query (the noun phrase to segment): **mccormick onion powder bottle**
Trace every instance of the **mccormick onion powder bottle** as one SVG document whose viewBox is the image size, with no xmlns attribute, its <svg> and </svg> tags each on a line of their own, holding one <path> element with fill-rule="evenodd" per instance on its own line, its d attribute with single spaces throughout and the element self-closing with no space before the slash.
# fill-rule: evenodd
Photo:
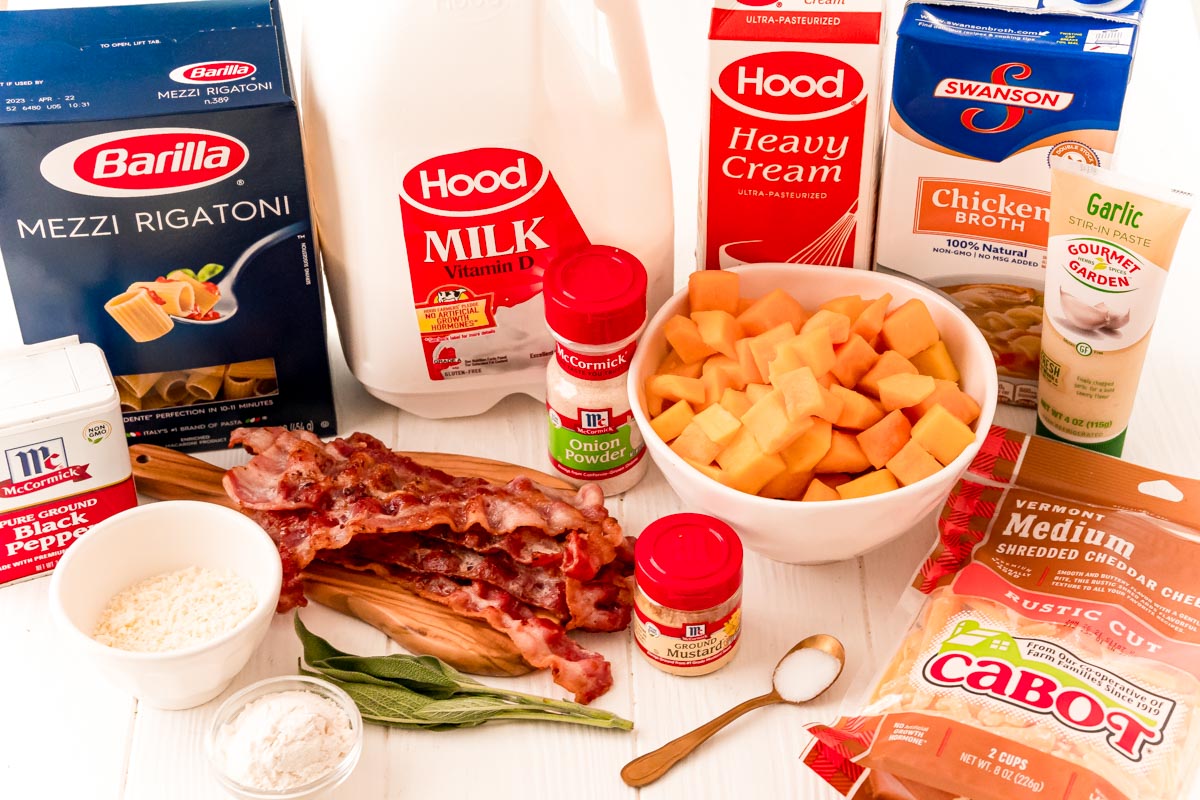
<svg viewBox="0 0 1200 800">
<path fill-rule="evenodd" d="M 633 255 L 616 247 L 588 246 L 553 263 L 545 273 L 543 293 L 547 323 L 555 340 L 555 356 L 547 367 L 548 451 L 553 471 L 574 483 L 595 482 L 610 496 L 627 491 L 644 476 L 647 466 L 644 443 L 631 412 L 626 387 L 627 374 L 646 315 L 647 273 L 642 263 Z"/>
</svg>

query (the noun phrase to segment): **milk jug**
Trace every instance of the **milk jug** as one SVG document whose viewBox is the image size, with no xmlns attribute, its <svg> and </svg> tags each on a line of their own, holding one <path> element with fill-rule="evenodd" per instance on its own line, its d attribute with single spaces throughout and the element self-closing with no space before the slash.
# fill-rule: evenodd
<svg viewBox="0 0 1200 800">
<path fill-rule="evenodd" d="M 637 3 L 620 0 L 411 0 L 395 3 L 341 0 L 308 4 L 304 26 L 303 125 L 318 232 L 343 347 L 352 372 L 374 396 L 421 416 L 438 418 L 481 413 L 512 392 L 543 398 L 545 366 L 555 347 L 545 324 L 541 293 L 543 273 L 552 261 L 589 243 L 617 246 L 638 256 L 649 272 L 648 303 L 652 314 L 670 293 L 673 269 L 672 197 L 665 132 L 654 94 Z"/>
</svg>

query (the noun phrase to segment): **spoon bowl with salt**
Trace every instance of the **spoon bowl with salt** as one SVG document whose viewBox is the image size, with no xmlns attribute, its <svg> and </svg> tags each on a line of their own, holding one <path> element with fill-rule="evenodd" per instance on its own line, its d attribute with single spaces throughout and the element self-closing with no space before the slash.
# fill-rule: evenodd
<svg viewBox="0 0 1200 800">
<path fill-rule="evenodd" d="M 654 782 L 705 741 L 733 721 L 749 711 L 765 706 L 782 703 L 798 705 L 814 699 L 831 686 L 841 674 L 845 661 L 844 647 L 838 639 L 826 634 L 815 634 L 804 639 L 792 647 L 778 662 L 773 673 L 772 691 L 741 703 L 713 720 L 628 763 L 621 771 L 622 780 L 629 786 L 640 787 Z"/>
</svg>

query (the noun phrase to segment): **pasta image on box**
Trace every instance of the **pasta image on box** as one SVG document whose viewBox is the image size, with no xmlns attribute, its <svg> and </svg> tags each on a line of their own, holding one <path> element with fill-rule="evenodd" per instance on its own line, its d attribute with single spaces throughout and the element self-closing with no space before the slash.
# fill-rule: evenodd
<svg viewBox="0 0 1200 800">
<path fill-rule="evenodd" d="M 237 426 L 262 423 L 334 434 L 336 429 L 326 342 L 322 285 L 308 202 L 298 123 L 277 1 L 212 0 L 152 5 L 13 12 L 0 15 L 0 87 L 0 252 L 23 338 L 27 343 L 72 335 L 102 348 L 116 380 L 127 438 L 184 449 L 221 448 Z"/>
<path fill-rule="evenodd" d="M 898 610 L 913 621 L 861 705 L 832 725 L 808 726 L 815 739 L 804 754 L 804 762 L 844 796 L 859 800 L 907 798 L 1171 800 L 1188 795 L 1200 742 L 1200 577 L 1194 567 L 1200 557 L 1200 481 L 1163 474 L 1064 443 L 993 427 L 980 453 L 950 495 L 938 519 L 939 540 L 899 602 Z"/>
</svg>

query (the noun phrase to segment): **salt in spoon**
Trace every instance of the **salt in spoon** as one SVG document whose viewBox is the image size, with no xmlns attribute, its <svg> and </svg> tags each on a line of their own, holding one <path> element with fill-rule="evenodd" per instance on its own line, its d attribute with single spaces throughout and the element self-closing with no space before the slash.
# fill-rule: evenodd
<svg viewBox="0 0 1200 800">
<path fill-rule="evenodd" d="M 772 691 L 741 703 L 713 720 L 651 752 L 645 754 L 629 762 L 621 771 L 621 777 L 626 784 L 633 787 L 645 786 L 660 778 L 678 762 L 718 731 L 748 711 L 765 706 L 780 703 L 801 704 L 817 697 L 832 685 L 840 675 L 845 663 L 844 647 L 838 639 L 826 634 L 817 634 L 806 638 L 795 645 L 780 659 L 773 673 Z M 779 689 L 779 669 L 793 653 L 807 649 L 819 650 L 837 661 L 837 671 L 824 686 L 814 687 L 815 691 L 807 696 L 798 696 L 800 692 L 788 691 L 793 687 L 785 687 L 784 692 L 796 699 L 788 699 Z"/>
</svg>

